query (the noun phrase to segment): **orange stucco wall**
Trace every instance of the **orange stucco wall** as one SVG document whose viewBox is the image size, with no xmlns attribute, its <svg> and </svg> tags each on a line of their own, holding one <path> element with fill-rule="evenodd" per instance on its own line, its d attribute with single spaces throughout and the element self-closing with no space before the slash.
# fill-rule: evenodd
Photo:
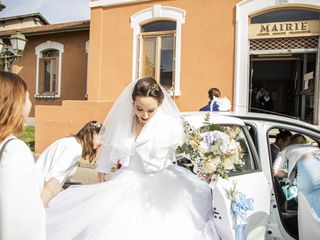
<svg viewBox="0 0 320 240">
<path fill-rule="evenodd" d="M 200 0 L 168 0 L 166 1 L 152 1 L 135 4 L 102 8 L 100 7 L 91 9 L 90 44 L 89 69 L 88 75 L 89 79 L 88 88 L 89 100 L 114 100 L 132 77 L 132 64 L 133 32 L 130 26 L 130 17 L 140 11 L 158 4 L 180 8 L 186 11 L 186 22 L 182 26 L 181 72 L 181 96 L 175 100 L 182 111 L 189 111 L 196 110 L 208 102 L 207 92 L 210 87 L 219 87 L 223 95 L 227 95 L 232 101 L 233 88 L 234 50 L 235 26 L 235 6 L 240 0 Z"/>
<path fill-rule="evenodd" d="M 112 105 L 112 103 L 108 102 L 68 101 L 64 101 L 61 106 L 36 106 L 36 112 L 35 116 L 36 120 L 35 143 L 35 150 L 38 154 L 42 151 L 54 141 L 62 137 L 77 133 L 84 124 L 92 120 L 103 122 L 106 114 Z"/>
<path fill-rule="evenodd" d="M 27 83 L 30 96 L 33 105 L 30 116 L 34 116 L 35 105 L 61 105 L 63 100 L 84 100 L 86 97 L 87 65 L 87 55 L 85 45 L 89 38 L 89 31 L 81 31 L 77 32 L 72 32 L 51 34 L 32 36 L 27 36 L 28 41 L 25 48 L 22 58 L 13 65 L 12 70 L 24 79 Z M 61 97 L 57 99 L 44 99 L 34 98 L 36 90 L 36 75 L 37 57 L 35 51 L 35 47 L 47 41 L 54 41 L 64 45 L 64 51 L 62 55 L 61 90 Z"/>
<path fill-rule="evenodd" d="M 47 146 L 56 139 L 77 131 L 86 122 L 93 119 L 103 120 L 110 107 L 121 91 L 132 79 L 133 30 L 130 25 L 130 17 L 136 13 L 157 4 L 179 8 L 186 11 L 186 21 L 182 26 L 181 71 L 181 95 L 175 99 L 181 111 L 193 111 L 197 110 L 208 102 L 207 90 L 212 87 L 219 87 L 223 95 L 228 96 L 232 101 L 233 91 L 234 51 L 235 25 L 235 5 L 241 0 L 163 0 L 161 1 L 153 1 L 109 7 L 99 7 L 91 9 L 90 30 L 90 40 L 88 66 L 88 102 L 78 101 L 72 102 L 71 107 L 66 101 L 60 106 L 45 107 L 41 106 L 36 106 L 36 152 L 40 152 Z M 71 57 L 69 61 L 76 61 L 76 57 Z M 73 89 L 73 85 L 69 86 Z"/>
</svg>

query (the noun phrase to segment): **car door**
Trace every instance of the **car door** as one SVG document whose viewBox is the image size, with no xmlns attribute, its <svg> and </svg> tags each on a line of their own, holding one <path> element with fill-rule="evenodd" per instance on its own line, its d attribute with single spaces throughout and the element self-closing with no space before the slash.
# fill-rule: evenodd
<svg viewBox="0 0 320 240">
<path fill-rule="evenodd" d="M 242 117 L 255 140 L 255 144 L 261 160 L 261 165 L 271 189 L 271 208 L 269 225 L 267 231 L 267 238 L 288 239 L 298 239 L 299 232 L 306 232 L 304 228 L 309 227 L 305 223 L 304 225 L 298 224 L 298 209 L 299 207 L 299 212 L 304 211 L 303 206 L 298 206 L 294 209 L 283 209 L 281 204 L 282 194 L 282 190 L 275 178 L 272 175 L 272 162 L 270 148 L 270 143 L 272 143 L 272 135 L 278 133 L 274 130 L 287 130 L 293 133 L 303 134 L 305 136 L 315 144 L 319 144 L 320 140 L 320 131 L 315 126 L 299 121 L 279 118 L 279 119 L 274 118 L 274 120 L 257 118 L 258 119 L 247 119 Z M 288 204 L 286 201 L 286 207 Z"/>
<path fill-rule="evenodd" d="M 293 236 L 289 235 L 282 221 L 278 211 L 277 195 L 276 195 L 274 190 L 272 173 L 271 171 L 272 167 L 271 160 L 269 154 L 268 146 L 269 142 L 267 138 L 268 129 L 273 127 L 272 123 L 261 120 L 247 119 L 243 119 L 245 122 L 254 140 L 254 144 L 259 155 L 259 159 L 261 160 L 261 166 L 264 173 L 266 177 L 270 190 L 270 207 L 271 205 L 270 214 L 270 219 L 267 230 L 267 238 L 270 239 L 274 238 L 277 239 L 294 239 Z"/>
<path fill-rule="evenodd" d="M 221 126 L 225 128 L 235 128 L 239 133 L 235 139 L 240 145 L 243 151 L 243 155 L 244 167 L 238 167 L 230 172 L 228 180 L 222 179 L 218 180 L 213 189 L 213 197 L 214 219 L 216 228 L 222 239 L 235 239 L 235 227 L 236 223 L 234 214 L 231 209 L 231 200 L 227 197 L 226 190 L 230 190 L 236 183 L 236 190 L 246 195 L 246 198 L 253 198 L 253 209 L 246 212 L 246 218 L 247 222 L 246 229 L 246 235 L 247 239 L 264 239 L 268 223 L 270 211 L 270 189 L 267 180 L 261 167 L 261 164 L 252 140 L 251 141 L 250 135 L 243 121 L 238 118 L 222 116 L 217 116 L 212 113 L 211 115 L 210 122 Z M 186 116 L 185 115 L 186 120 L 192 125 L 199 128 L 203 122 L 204 116 L 203 112 Z"/>
</svg>

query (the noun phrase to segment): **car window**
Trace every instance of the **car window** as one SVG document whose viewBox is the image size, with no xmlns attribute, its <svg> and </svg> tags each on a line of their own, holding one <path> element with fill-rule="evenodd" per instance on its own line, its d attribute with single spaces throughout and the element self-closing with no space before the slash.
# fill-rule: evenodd
<svg viewBox="0 0 320 240">
<path fill-rule="evenodd" d="M 230 170 L 229 176 L 237 175 L 245 173 L 251 172 L 258 169 L 256 160 L 254 156 L 248 140 L 249 135 L 246 135 L 246 134 L 243 127 L 239 126 L 223 126 L 224 132 L 228 133 L 229 137 L 231 135 L 240 146 L 241 148 L 242 154 L 241 159 L 243 162 L 243 166 L 239 167 L 239 166 L 235 169 L 231 171 Z"/>
<path fill-rule="evenodd" d="M 255 146 L 257 151 L 259 150 L 257 140 L 257 136 L 256 129 L 251 125 L 246 123 L 246 127 L 247 127 L 249 133 L 254 145 Z"/>
<path fill-rule="evenodd" d="M 243 162 L 243 166 L 237 166 L 236 169 L 232 170 L 229 172 L 229 176 L 233 176 L 248 173 L 254 171 L 259 170 L 256 157 L 253 153 L 255 151 L 251 149 L 255 147 L 251 144 L 250 146 L 248 139 L 250 136 L 245 126 L 240 126 L 220 125 L 221 131 L 227 134 L 228 135 L 238 143 L 241 149 L 242 154 L 241 155 L 241 159 Z M 178 156 L 177 164 L 186 168 L 192 171 L 193 167 L 193 165 L 190 160 L 184 157 L 183 158 L 179 157 Z"/>
<path fill-rule="evenodd" d="M 291 144 L 299 144 L 303 143 L 308 145 L 319 146 L 319 143 L 317 139 L 315 139 L 308 135 L 301 132 L 290 130 L 292 129 L 280 128 L 273 128 L 268 131 L 268 141 L 270 149 L 269 154 L 270 152 L 270 159 L 272 160 L 272 164 L 275 158 L 276 157 L 275 152 L 280 151 L 287 146 Z M 296 138 L 295 142 L 290 142 L 290 139 L 294 138 L 298 135 L 300 135 L 300 137 Z M 303 139 L 301 138 L 305 139 L 306 142 L 298 142 L 302 140 Z M 282 134 L 286 132 L 291 134 L 290 135 L 284 134 Z M 277 137 L 279 138 L 277 142 Z M 281 136 L 278 135 L 283 135 Z"/>
</svg>

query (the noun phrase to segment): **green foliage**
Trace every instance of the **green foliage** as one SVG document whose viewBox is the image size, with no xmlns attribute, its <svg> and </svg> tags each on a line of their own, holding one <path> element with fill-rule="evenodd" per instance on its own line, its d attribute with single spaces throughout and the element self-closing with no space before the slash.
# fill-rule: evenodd
<svg viewBox="0 0 320 240">
<path fill-rule="evenodd" d="M 204 124 L 204 125 L 200 127 L 200 133 L 203 133 L 217 130 L 218 131 L 223 131 L 222 127 L 221 126 L 216 124 L 210 123 L 210 113 L 206 113 L 205 116 L 203 124 Z"/>
<path fill-rule="evenodd" d="M 35 141 L 35 127 L 29 126 L 24 128 L 26 129 L 25 130 L 23 134 L 23 135 L 19 138 L 23 141 L 30 147 L 31 151 L 34 151 Z"/>
<path fill-rule="evenodd" d="M 230 170 L 235 169 L 235 167 L 243 165 L 241 149 L 240 145 L 235 141 L 240 131 L 237 127 L 221 126 L 210 122 L 210 113 L 205 114 L 204 122 L 202 126 L 198 128 L 192 127 L 186 120 L 184 124 L 184 130 L 186 134 L 186 138 L 183 144 L 176 149 L 177 154 L 185 154 L 186 158 L 190 159 L 194 167 L 194 171 L 202 178 L 206 180 L 210 177 L 211 181 L 215 181 L 219 176 L 226 179 L 228 178 L 228 174 Z"/>
<path fill-rule="evenodd" d="M 227 197 L 230 201 L 234 201 L 235 199 L 235 194 L 237 191 L 237 182 L 233 181 L 232 184 L 231 188 L 227 189 L 224 189 Z"/>
</svg>

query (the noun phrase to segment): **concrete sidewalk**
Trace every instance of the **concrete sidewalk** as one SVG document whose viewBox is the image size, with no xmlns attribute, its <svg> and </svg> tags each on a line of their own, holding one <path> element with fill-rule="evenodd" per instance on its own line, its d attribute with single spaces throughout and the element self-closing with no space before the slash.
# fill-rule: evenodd
<svg viewBox="0 0 320 240">
<path fill-rule="evenodd" d="M 95 166 L 96 167 L 94 163 L 88 163 L 90 162 L 82 159 L 81 158 L 79 166 L 75 174 L 70 180 L 70 182 L 79 182 L 83 184 L 90 184 L 97 183 L 97 171 L 95 170 Z M 107 175 L 107 180 L 111 175 L 112 173 L 111 173 Z"/>
<path fill-rule="evenodd" d="M 72 182 L 80 182 L 83 184 L 90 184 L 97 183 L 97 173 L 95 169 L 95 165 L 91 164 L 87 161 L 83 160 L 81 160 L 78 168 L 75 175 L 69 180 Z"/>
</svg>

